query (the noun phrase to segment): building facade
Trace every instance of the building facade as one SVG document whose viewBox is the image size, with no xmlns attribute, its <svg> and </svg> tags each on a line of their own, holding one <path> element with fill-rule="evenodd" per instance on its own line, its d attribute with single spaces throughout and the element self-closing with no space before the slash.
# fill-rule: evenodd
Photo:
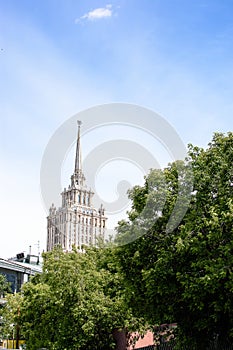
<svg viewBox="0 0 233 350">
<path fill-rule="evenodd" d="M 81 122 L 78 120 L 78 134 L 77 138 L 75 162 L 74 172 L 71 177 L 71 182 L 67 190 L 65 187 L 61 194 L 62 198 L 62 204 L 57 210 L 53 203 L 49 210 L 49 215 L 47 218 L 47 251 L 51 251 L 54 247 L 61 246 L 64 251 L 71 251 L 73 245 L 80 249 L 81 249 L 83 245 L 88 246 L 92 245 L 96 246 L 99 238 L 104 240 L 106 225 L 106 218 L 104 209 L 102 204 L 98 210 L 93 207 L 92 200 L 94 193 L 92 190 L 87 188 L 85 177 L 82 170 L 82 168 L 80 134 Z"/>
<path fill-rule="evenodd" d="M 16 261 L 13 260 L 0 258 L 0 273 L 5 276 L 11 287 L 12 293 L 18 292 L 22 289 L 21 288 L 24 283 L 29 281 L 30 277 L 42 272 L 42 268 L 39 264 L 35 264 L 28 262 L 29 263 Z"/>
</svg>

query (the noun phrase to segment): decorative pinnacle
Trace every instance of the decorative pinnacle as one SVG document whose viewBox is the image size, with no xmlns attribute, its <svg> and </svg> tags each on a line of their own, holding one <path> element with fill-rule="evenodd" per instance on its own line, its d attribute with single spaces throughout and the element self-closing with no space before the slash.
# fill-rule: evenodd
<svg viewBox="0 0 233 350">
<path fill-rule="evenodd" d="M 80 135 L 80 127 L 82 123 L 79 119 L 77 122 L 78 126 L 78 133 L 77 137 L 76 152 L 75 165 L 75 169 L 74 173 L 80 173 L 82 172 L 82 168 L 81 153 Z"/>
</svg>

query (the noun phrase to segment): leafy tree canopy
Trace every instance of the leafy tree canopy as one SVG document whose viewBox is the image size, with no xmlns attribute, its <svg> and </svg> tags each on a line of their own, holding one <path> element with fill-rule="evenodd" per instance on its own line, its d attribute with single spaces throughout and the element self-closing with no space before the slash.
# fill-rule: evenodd
<svg viewBox="0 0 233 350">
<path fill-rule="evenodd" d="M 189 145 L 189 158 L 192 168 L 192 173 L 186 162 L 175 162 L 171 164 L 164 170 L 152 170 L 146 179 L 143 187 L 136 186 L 129 194 L 132 201 L 132 210 L 129 214 L 129 220 L 120 222 L 118 228 L 118 242 L 122 244 L 130 240 L 130 236 L 142 227 L 146 227 L 144 234 L 130 244 L 123 245 L 117 252 L 124 276 L 129 305 L 133 306 L 135 314 L 143 316 L 152 324 L 177 322 L 179 328 L 180 349 L 185 346 L 185 339 L 192 347 L 200 349 L 207 349 L 208 342 L 215 337 L 224 338 L 233 338 L 233 205 L 233 133 L 227 135 L 216 133 L 206 150 Z M 182 192 L 184 206 L 191 200 L 187 212 L 180 224 L 171 230 L 168 229 L 168 223 L 171 218 L 174 206 Z M 145 215 L 141 215 L 151 197 L 155 198 L 150 209 L 154 223 L 147 227 L 148 220 Z M 147 184 L 154 184 L 152 192 Z M 182 200 L 177 208 L 182 211 Z M 184 183 L 179 187 L 180 178 Z"/>
<path fill-rule="evenodd" d="M 9 293 L 11 290 L 10 285 L 6 278 L 3 274 L 0 273 L 0 296 L 1 300 L 0 307 L 0 338 L 4 338 L 5 334 L 9 333 L 6 325 L 6 322 L 4 314 L 6 302 L 5 298 L 8 292 Z"/>
<path fill-rule="evenodd" d="M 44 262 L 42 274 L 35 277 L 23 287 L 23 297 L 20 308 L 20 321 L 22 329 L 27 341 L 27 346 L 32 350 L 44 347 L 51 349 L 109 349 L 114 348 L 115 344 L 112 333 L 114 329 L 121 329 L 133 324 L 137 325 L 131 314 L 130 308 L 126 307 L 124 300 L 124 293 L 122 289 L 121 276 L 115 263 L 110 248 L 109 250 L 90 248 L 84 253 L 80 253 L 75 250 L 69 253 L 63 253 L 60 249 L 44 254 Z"/>
<path fill-rule="evenodd" d="M 9 282 L 7 281 L 6 277 L 2 274 L 0 272 L 0 297 L 4 297 L 6 293 L 10 292 L 11 291 Z"/>
</svg>

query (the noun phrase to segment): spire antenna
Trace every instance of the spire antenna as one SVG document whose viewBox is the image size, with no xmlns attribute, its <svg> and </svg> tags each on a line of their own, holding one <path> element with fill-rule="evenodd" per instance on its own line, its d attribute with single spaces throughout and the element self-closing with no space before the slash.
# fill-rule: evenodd
<svg viewBox="0 0 233 350">
<path fill-rule="evenodd" d="M 77 174 L 81 172 L 82 172 L 82 168 L 81 151 L 80 135 L 80 131 L 82 122 L 78 120 L 77 122 L 78 126 L 78 133 L 76 149 L 75 167 L 75 174 Z"/>
<path fill-rule="evenodd" d="M 75 185 L 83 186 L 85 181 L 85 177 L 82 171 L 82 167 L 81 150 L 81 133 L 80 131 L 82 122 L 78 120 L 77 122 L 78 126 L 78 132 L 76 148 L 75 165 L 74 173 L 71 177 L 71 186 L 77 186 Z"/>
</svg>

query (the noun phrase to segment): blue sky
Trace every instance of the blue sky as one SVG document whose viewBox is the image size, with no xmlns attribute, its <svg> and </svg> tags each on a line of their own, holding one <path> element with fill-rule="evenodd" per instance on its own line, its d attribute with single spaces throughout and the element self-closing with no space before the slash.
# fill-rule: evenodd
<svg viewBox="0 0 233 350">
<path fill-rule="evenodd" d="M 193 1 L 177 0 L 168 0 L 86 1 L 62 0 L 32 1 L 0 0 L 0 76 L 1 136 L 0 140 L 1 174 L 1 203 L 2 225 L 0 256 L 9 256 L 33 246 L 40 240 L 41 250 L 45 248 L 46 230 L 46 213 L 41 202 L 39 177 L 41 160 L 45 148 L 54 131 L 68 118 L 82 110 L 99 104 L 115 102 L 125 102 L 145 106 L 161 114 L 178 132 L 185 144 L 190 142 L 197 145 L 206 146 L 215 131 L 226 132 L 232 130 L 233 100 L 233 3 L 229 0 L 197 0 Z"/>
</svg>

